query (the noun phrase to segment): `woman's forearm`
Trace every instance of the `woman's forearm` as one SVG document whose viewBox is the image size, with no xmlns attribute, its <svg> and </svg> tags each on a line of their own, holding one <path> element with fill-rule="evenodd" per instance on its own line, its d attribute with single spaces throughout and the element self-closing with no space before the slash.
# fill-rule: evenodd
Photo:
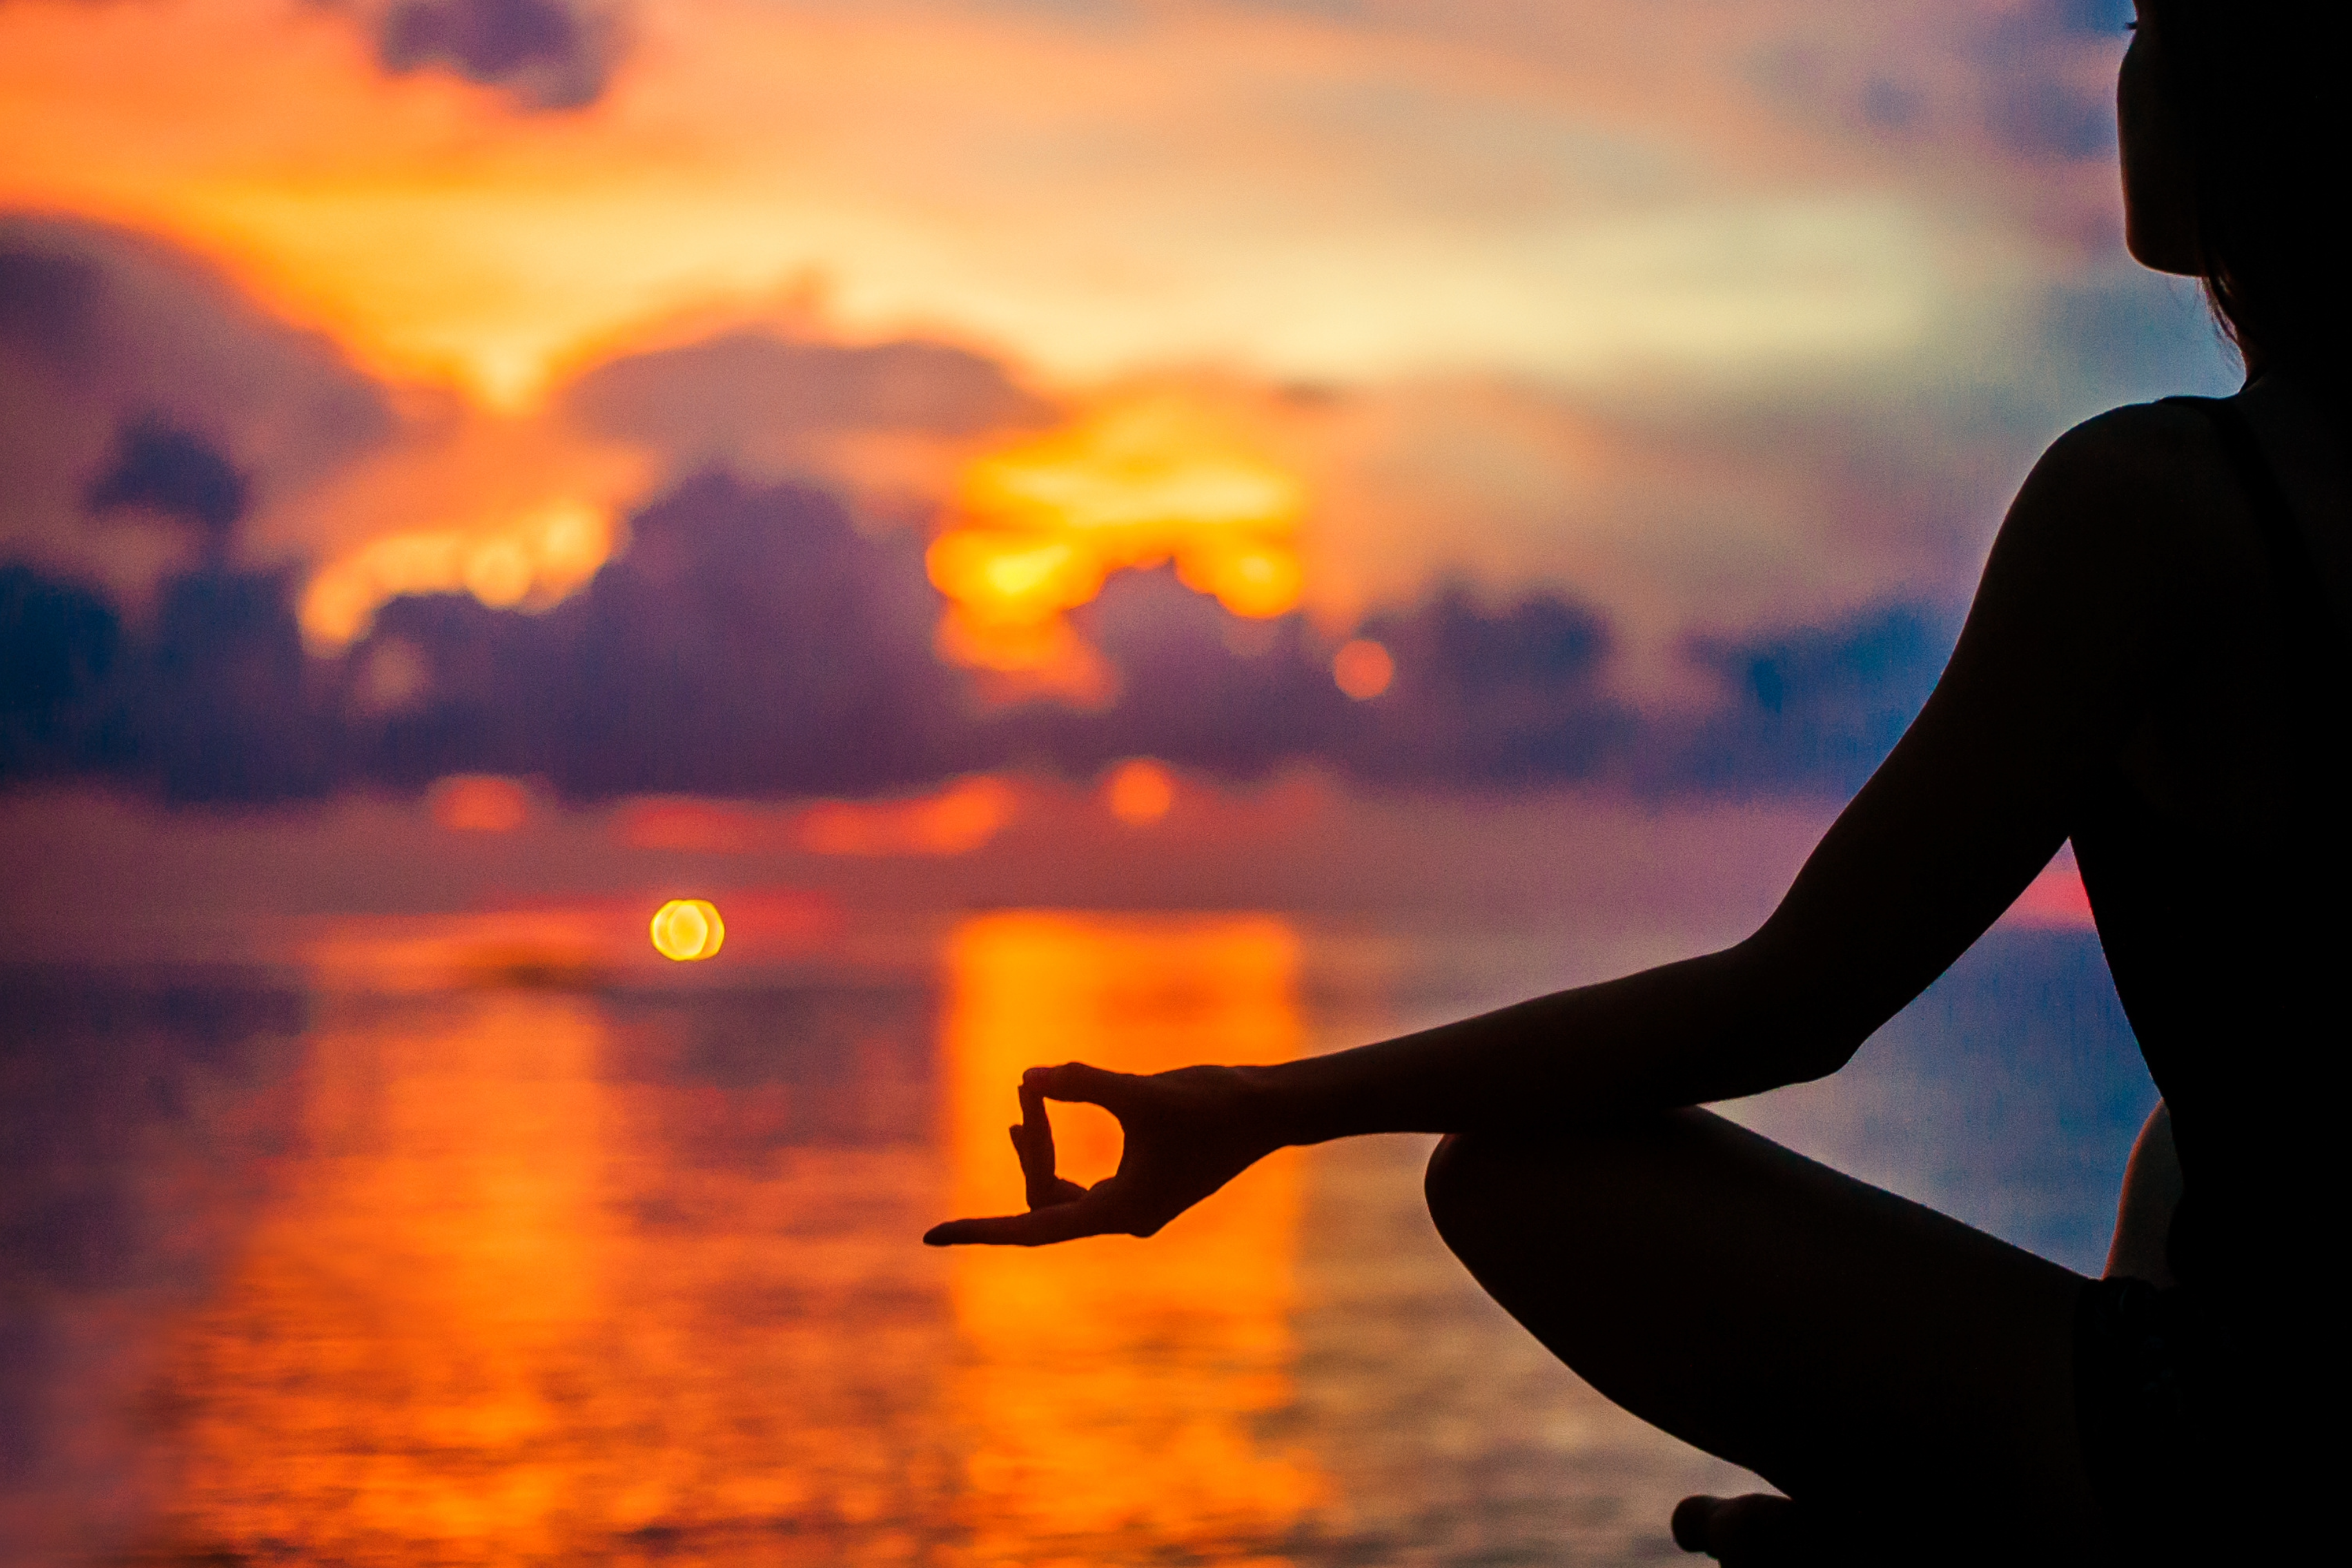
<svg viewBox="0 0 2352 1568">
<path fill-rule="evenodd" d="M 1751 1094 L 1832 1070 L 1852 1050 L 1834 1026 L 1803 1027 L 1756 982 L 1753 953 L 1733 949 L 1517 1004 L 1491 1013 L 1355 1049 L 1247 1071 L 1268 1134 L 1283 1144 L 1314 1143 L 1343 1136 L 1391 1131 L 1445 1132 L 1591 1121 Z"/>
</svg>

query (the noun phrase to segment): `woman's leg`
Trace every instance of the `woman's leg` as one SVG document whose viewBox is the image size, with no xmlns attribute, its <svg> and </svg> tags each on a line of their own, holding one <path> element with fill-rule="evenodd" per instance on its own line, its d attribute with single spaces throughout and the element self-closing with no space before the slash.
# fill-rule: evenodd
<svg viewBox="0 0 2352 1568">
<path fill-rule="evenodd" d="M 2072 1384 L 2072 1331 L 2080 1277 L 1924 1207 L 1839 1173 L 1707 1112 L 1689 1110 L 1627 1126 L 1550 1136 L 1457 1135 L 1442 1143 L 1428 1170 L 1429 1205 L 1441 1234 L 1485 1288 L 1559 1356 L 1619 1405 L 1702 1448 L 1761 1473 L 1819 1519 L 1894 1525 L 1909 1558 L 1923 1545 L 2000 1539 L 2010 1558 L 2096 1556 L 2102 1537 L 2078 1451 Z"/>
</svg>

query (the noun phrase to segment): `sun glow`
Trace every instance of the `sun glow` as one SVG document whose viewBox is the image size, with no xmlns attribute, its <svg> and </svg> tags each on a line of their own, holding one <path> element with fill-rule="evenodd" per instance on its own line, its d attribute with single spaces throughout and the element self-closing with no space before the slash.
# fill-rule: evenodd
<svg viewBox="0 0 2352 1568">
<path fill-rule="evenodd" d="M 942 651 L 965 665 L 1003 670 L 1038 669 L 1079 656 L 1059 618 L 1092 599 L 1113 572 L 1172 563 L 1181 581 L 1239 616 L 1262 618 L 1282 615 L 1297 604 L 1304 576 L 1293 540 L 1307 498 L 1298 479 L 1246 449 L 1198 408 L 1171 395 L 1115 405 L 1068 428 L 982 457 L 966 468 L 950 510 L 951 524 L 933 542 L 926 560 L 931 580 L 952 603 L 940 639 Z"/>
</svg>

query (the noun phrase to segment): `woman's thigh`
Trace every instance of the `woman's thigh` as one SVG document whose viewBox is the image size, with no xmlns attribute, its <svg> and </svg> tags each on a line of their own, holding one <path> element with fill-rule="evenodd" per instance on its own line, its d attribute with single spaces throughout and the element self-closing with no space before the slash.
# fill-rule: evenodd
<svg viewBox="0 0 2352 1568">
<path fill-rule="evenodd" d="M 2097 1549 L 2097 1517 L 2080 1458 L 2074 1415 L 2072 1327 L 2081 1277 L 1925 1207 L 1848 1177 L 1705 1111 L 1689 1110 L 1617 1128 L 1552 1135 L 1456 1134 L 1441 1144 L 1427 1178 L 1432 1212 L 1444 1238 L 1481 1283 L 1552 1351 L 1616 1403 L 1698 1447 L 1758 1471 L 1800 1501 L 1895 1521 L 1916 1511 L 1931 1536 L 2031 1534 L 2055 1555 Z"/>
</svg>

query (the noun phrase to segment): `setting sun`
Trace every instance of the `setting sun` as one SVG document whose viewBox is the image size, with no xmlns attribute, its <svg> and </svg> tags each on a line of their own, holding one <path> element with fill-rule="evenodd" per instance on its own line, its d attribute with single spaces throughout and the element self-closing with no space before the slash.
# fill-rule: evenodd
<svg viewBox="0 0 2352 1568">
<path fill-rule="evenodd" d="M 723 942 L 726 931 L 719 912 L 710 901 L 699 900 L 673 900 L 662 905 L 651 921 L 652 943 L 665 957 L 680 962 L 701 961 L 716 956 Z"/>
</svg>

